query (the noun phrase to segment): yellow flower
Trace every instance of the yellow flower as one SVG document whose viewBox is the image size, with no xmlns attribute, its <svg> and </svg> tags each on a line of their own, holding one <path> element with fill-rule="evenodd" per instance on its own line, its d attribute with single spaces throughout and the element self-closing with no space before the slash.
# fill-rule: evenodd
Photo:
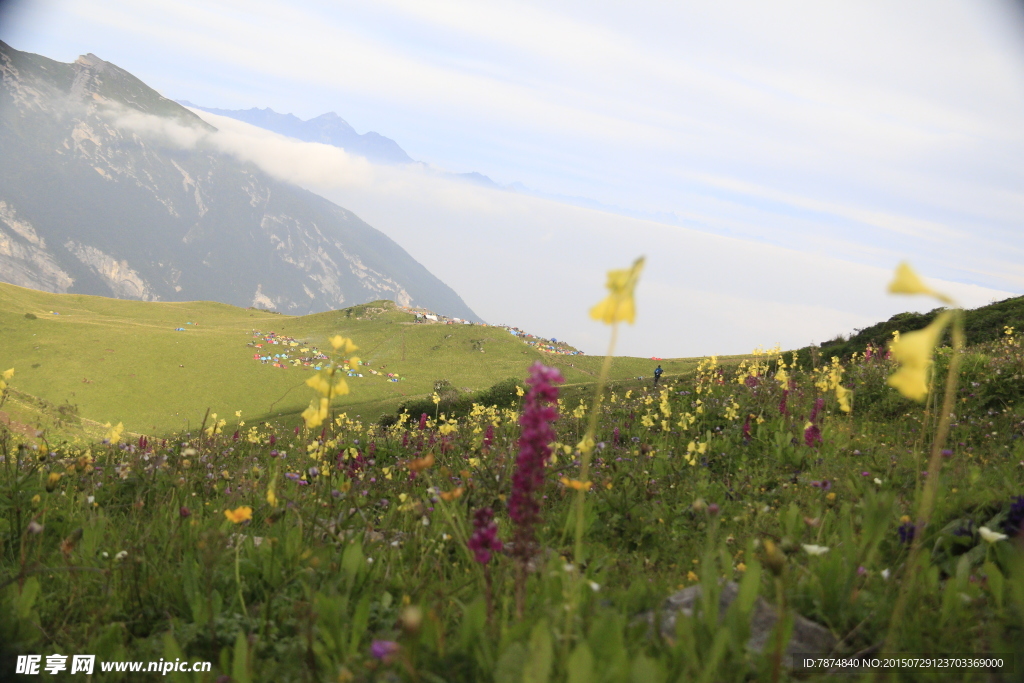
<svg viewBox="0 0 1024 683">
<path fill-rule="evenodd" d="M 451 501 L 461 497 L 464 492 L 464 487 L 458 487 L 449 492 L 442 492 L 439 494 L 441 498 L 447 502 L 451 502 Z"/>
<path fill-rule="evenodd" d="M 565 477 L 561 477 L 559 481 L 564 485 L 575 490 L 589 490 L 593 485 L 593 483 L 588 481 L 584 482 L 573 479 L 571 480 Z"/>
<path fill-rule="evenodd" d="M 629 269 L 615 270 L 608 271 L 607 287 L 610 293 L 604 300 L 593 307 L 590 311 L 590 317 L 608 324 L 613 324 L 625 321 L 633 325 L 635 318 L 634 290 L 644 265 L 645 257 L 639 257 Z"/>
<path fill-rule="evenodd" d="M 687 580 L 691 582 L 696 582 L 700 579 L 699 578 L 697 574 L 691 570 L 687 572 Z"/>
<path fill-rule="evenodd" d="M 892 294 L 923 294 L 932 296 L 946 303 L 953 303 L 949 297 L 928 287 L 905 260 L 898 265 L 893 279 L 888 286 L 888 292 Z"/>
<path fill-rule="evenodd" d="M 428 453 L 426 456 L 411 460 L 408 464 L 409 469 L 415 472 L 420 472 L 434 465 L 435 461 L 434 453 Z"/>
<path fill-rule="evenodd" d="M 241 506 L 233 510 L 225 510 L 224 513 L 225 517 L 230 521 L 235 524 L 251 520 L 252 516 L 252 508 L 248 506 Z"/>
<path fill-rule="evenodd" d="M 321 425 L 323 421 L 328 415 L 328 408 L 329 402 L 327 398 L 320 398 L 318 403 L 317 399 L 313 399 L 307 409 L 303 411 L 302 416 L 305 422 L 306 427 L 312 429 Z"/>
<path fill-rule="evenodd" d="M 851 407 L 849 399 L 851 392 L 840 384 L 836 384 L 836 394 L 841 411 L 848 413 L 851 411 Z"/>
<path fill-rule="evenodd" d="M 124 429 L 123 425 L 120 421 L 116 427 L 112 427 L 109 422 L 104 425 L 109 429 L 104 438 L 108 439 L 111 444 L 115 444 L 119 442 Z"/>
<path fill-rule="evenodd" d="M 47 481 L 46 487 L 45 487 L 48 492 L 52 492 L 61 478 L 63 474 L 55 472 L 51 472 L 48 476 Z"/>
<path fill-rule="evenodd" d="M 928 392 L 928 370 L 932 362 L 932 354 L 940 336 L 951 319 L 952 313 L 946 310 L 924 329 L 904 334 L 898 339 L 890 343 L 890 349 L 894 358 L 901 364 L 900 369 L 887 379 L 887 383 L 898 390 L 903 396 L 918 401 L 923 401 Z"/>
<path fill-rule="evenodd" d="M 266 495 L 266 500 L 271 506 L 276 508 L 278 505 L 278 501 L 275 490 L 276 476 L 275 479 L 271 481 L 268 487 Z"/>
<path fill-rule="evenodd" d="M 6 389 L 7 385 L 5 380 L 9 380 L 14 374 L 14 368 L 10 368 L 2 373 L 0 376 L 0 392 Z"/>
<path fill-rule="evenodd" d="M 343 354 L 350 354 L 359 348 L 350 340 L 352 339 L 341 337 L 340 335 L 336 335 L 329 339 L 332 346 L 335 350 L 341 350 Z"/>
<path fill-rule="evenodd" d="M 332 386 L 329 380 L 323 374 L 318 372 L 305 380 L 305 384 L 316 391 L 322 396 L 330 398 L 334 396 L 345 395 L 349 394 L 349 389 L 345 380 L 341 378 Z"/>
</svg>

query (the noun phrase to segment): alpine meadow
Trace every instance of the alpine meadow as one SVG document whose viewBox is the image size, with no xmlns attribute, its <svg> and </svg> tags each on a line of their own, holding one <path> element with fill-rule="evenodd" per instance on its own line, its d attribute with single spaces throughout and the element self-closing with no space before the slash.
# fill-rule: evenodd
<svg viewBox="0 0 1024 683">
<path fill-rule="evenodd" d="M 75 0 L 18 0 L 0 9 L 0 681 L 232 683 L 730 683 L 819 681 L 1008 683 L 1024 680 L 1024 197 L 1024 17 L 1012 3 L 753 3 L 557 3 L 440 0 L 361 3 Z"/>
</svg>

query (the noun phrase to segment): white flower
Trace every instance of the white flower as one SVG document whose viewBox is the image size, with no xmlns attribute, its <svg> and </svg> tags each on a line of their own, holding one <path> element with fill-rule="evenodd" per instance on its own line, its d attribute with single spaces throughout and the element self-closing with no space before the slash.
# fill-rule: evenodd
<svg viewBox="0 0 1024 683">
<path fill-rule="evenodd" d="M 116 561 L 120 561 L 124 559 L 128 555 L 127 551 L 123 550 L 114 555 L 114 560 Z"/>
<path fill-rule="evenodd" d="M 95 497 L 93 496 L 88 496 L 87 499 L 87 504 L 91 505 L 92 504 L 94 503 Z"/>
<path fill-rule="evenodd" d="M 421 520 L 422 525 L 424 526 L 428 526 L 430 525 L 430 521 L 428 517 L 427 516 L 423 516 Z"/>
<path fill-rule="evenodd" d="M 599 584 L 593 581 L 589 581 L 589 585 L 594 592 L 598 592 L 601 588 Z"/>
<path fill-rule="evenodd" d="M 984 526 L 979 528 L 979 533 L 984 540 L 989 543 L 993 543 L 1007 539 L 1007 535 L 993 531 Z"/>
<path fill-rule="evenodd" d="M 887 581 L 890 577 L 891 573 L 890 569 L 886 568 L 887 569 L 882 570 L 881 575 L 883 579 Z"/>
<path fill-rule="evenodd" d="M 368 564 L 373 564 L 374 560 L 372 557 L 367 557 L 366 560 Z"/>
<path fill-rule="evenodd" d="M 823 555 L 829 551 L 828 547 L 809 544 L 805 544 L 801 547 L 809 554 L 813 556 Z"/>
<path fill-rule="evenodd" d="M 876 485 L 882 485 L 882 480 L 876 477 L 874 480 L 873 480 Z"/>
</svg>

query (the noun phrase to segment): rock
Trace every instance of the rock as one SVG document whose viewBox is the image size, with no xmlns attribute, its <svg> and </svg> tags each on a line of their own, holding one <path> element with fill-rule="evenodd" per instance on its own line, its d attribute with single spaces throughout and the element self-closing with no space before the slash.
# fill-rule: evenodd
<svg viewBox="0 0 1024 683">
<path fill-rule="evenodd" d="M 792 634 L 786 649 L 786 661 L 792 662 L 792 654 L 811 654 L 820 656 L 831 653 L 837 644 L 837 640 L 827 628 L 796 613 L 794 620 Z M 661 634 L 668 639 L 674 639 L 676 632 L 676 620 L 680 613 L 691 616 L 702 598 L 702 586 L 694 585 L 669 596 L 662 605 L 661 622 Z M 746 646 L 752 651 L 759 652 L 764 651 L 778 618 L 777 609 L 759 596 L 751 609 L 750 636 Z M 739 585 L 733 581 L 722 585 L 719 600 L 719 620 L 723 619 L 727 610 L 739 594 Z M 656 616 L 652 610 L 640 616 L 653 628 Z"/>
</svg>

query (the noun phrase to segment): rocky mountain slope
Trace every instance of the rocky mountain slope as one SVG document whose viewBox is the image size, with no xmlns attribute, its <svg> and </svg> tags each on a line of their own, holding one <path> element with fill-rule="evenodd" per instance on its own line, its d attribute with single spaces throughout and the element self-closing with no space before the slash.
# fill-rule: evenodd
<svg viewBox="0 0 1024 683">
<path fill-rule="evenodd" d="M 0 281 L 53 292 L 71 292 L 147 300 L 210 300 L 300 314 L 334 309 L 383 298 L 477 321 L 460 297 L 389 238 L 343 208 L 298 187 L 272 179 L 256 167 L 219 151 L 208 139 L 217 131 L 180 105 L 163 97 L 127 72 L 90 54 L 68 65 L 0 45 Z"/>
</svg>

